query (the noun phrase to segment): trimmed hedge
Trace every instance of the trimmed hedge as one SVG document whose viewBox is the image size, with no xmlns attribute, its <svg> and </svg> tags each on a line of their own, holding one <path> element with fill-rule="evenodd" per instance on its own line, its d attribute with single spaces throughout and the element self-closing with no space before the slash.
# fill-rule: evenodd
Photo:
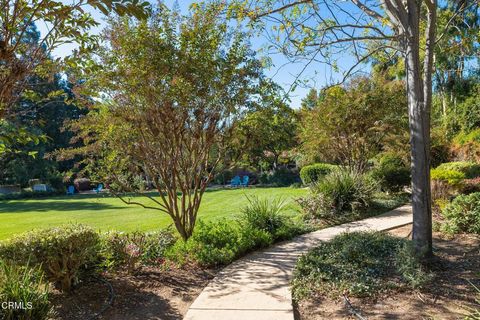
<svg viewBox="0 0 480 320">
<path fill-rule="evenodd" d="M 304 166 L 300 171 L 300 177 L 303 183 L 307 185 L 314 183 L 318 181 L 325 176 L 333 171 L 339 166 L 326 163 L 315 163 L 315 164 Z"/>
<path fill-rule="evenodd" d="M 26 266 L 28 265 L 37 266 L 41 266 L 45 273 L 48 280 L 53 281 L 62 291 L 70 291 L 72 287 L 78 280 L 81 270 L 93 266 L 97 257 L 99 241 L 99 234 L 90 228 L 82 225 L 66 225 L 68 226 L 36 230 L 14 237 L 0 244 L 0 258 L 7 260 L 15 264 Z"/>
<path fill-rule="evenodd" d="M 461 172 L 461 171 L 449 169 L 450 170 L 439 168 L 434 168 L 436 169 L 431 169 L 430 173 L 431 177 L 431 180 L 435 180 L 447 182 L 450 185 L 455 186 L 460 184 L 466 177 L 465 173 Z"/>
</svg>

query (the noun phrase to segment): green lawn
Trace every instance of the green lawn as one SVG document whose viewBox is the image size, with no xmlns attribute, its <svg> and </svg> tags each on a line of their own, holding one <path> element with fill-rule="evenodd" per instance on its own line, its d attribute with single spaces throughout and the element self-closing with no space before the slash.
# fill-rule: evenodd
<svg viewBox="0 0 480 320">
<path fill-rule="evenodd" d="M 0 239 L 4 239 L 16 234 L 36 228 L 53 226 L 70 222 L 86 224 L 101 230 L 115 229 L 125 231 L 141 230 L 145 231 L 156 230 L 168 226 L 171 222 L 170 218 L 165 213 L 132 205 L 126 205 L 117 198 L 107 195 L 76 195 L 37 199 L 0 201 Z M 249 189 L 219 190 L 212 190 L 205 193 L 200 209 L 199 219 L 226 218 L 233 218 L 247 202 L 245 195 L 250 196 L 255 195 L 262 197 L 274 198 L 281 197 L 290 203 L 290 210 L 295 210 L 294 198 L 306 194 L 307 189 L 281 188 L 247 188 Z M 139 197 L 135 200 L 146 201 L 144 197 Z"/>
</svg>

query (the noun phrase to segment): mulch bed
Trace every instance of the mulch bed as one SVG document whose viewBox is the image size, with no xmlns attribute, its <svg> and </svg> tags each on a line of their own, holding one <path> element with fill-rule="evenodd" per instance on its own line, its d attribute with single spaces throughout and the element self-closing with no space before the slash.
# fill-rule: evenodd
<svg viewBox="0 0 480 320">
<path fill-rule="evenodd" d="M 172 267 L 168 268 L 160 268 L 146 267 L 131 275 L 125 273 L 107 274 L 103 277 L 112 286 L 114 293 L 113 305 L 108 307 L 110 289 L 107 283 L 95 278 L 80 284 L 71 294 L 64 294 L 54 291 L 53 302 L 56 314 L 55 319 L 67 320 L 86 320 L 91 319 L 104 308 L 107 308 L 97 319 L 120 320 L 133 320 L 160 319 L 164 320 L 175 319 L 182 319 L 188 308 L 201 291 L 214 276 L 215 270 L 203 270 L 195 266 L 185 266 L 181 268 Z"/>
<path fill-rule="evenodd" d="M 446 320 L 463 319 L 469 307 L 477 306 L 474 300 L 475 296 L 473 288 L 469 281 L 480 288 L 480 237 L 475 235 L 458 235 L 452 238 L 448 238 L 439 233 L 434 233 L 434 241 L 435 259 L 431 266 L 436 274 L 435 279 L 427 287 L 417 291 L 407 290 L 392 291 L 384 294 L 374 300 L 370 299 L 360 299 L 350 298 L 352 306 L 366 319 L 400 319 L 405 320 L 438 319 Z M 343 319 L 358 319 L 348 310 L 342 296 L 335 299 L 324 297 L 314 297 L 299 304 L 296 311 L 298 320 Z M 390 231 L 394 235 L 404 237 L 410 237 L 411 225 Z"/>
</svg>

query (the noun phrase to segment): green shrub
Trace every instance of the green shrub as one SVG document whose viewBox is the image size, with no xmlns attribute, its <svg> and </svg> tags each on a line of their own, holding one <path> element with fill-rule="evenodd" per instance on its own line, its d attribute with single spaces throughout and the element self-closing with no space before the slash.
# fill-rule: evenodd
<svg viewBox="0 0 480 320">
<path fill-rule="evenodd" d="M 163 258 L 166 250 L 175 243 L 176 238 L 170 230 L 165 230 L 160 232 L 150 233 L 138 232 L 126 233 L 115 231 L 109 232 L 103 235 L 101 253 L 103 266 L 113 270 L 125 267 L 127 271 L 131 273 L 138 267 L 140 263 L 145 265 L 154 264 Z"/>
<path fill-rule="evenodd" d="M 465 178 L 470 179 L 475 178 L 480 176 L 480 165 L 473 162 L 460 161 L 456 162 L 449 162 L 440 164 L 435 170 L 456 171 L 462 172 L 465 176 Z"/>
<path fill-rule="evenodd" d="M 230 221 L 224 220 L 203 222 L 200 219 L 191 238 L 186 242 L 179 240 L 165 252 L 165 256 L 169 259 L 181 264 L 187 261 L 192 260 L 203 266 L 210 267 L 214 267 L 226 265 L 237 259 L 247 253 L 259 248 L 267 247 L 273 243 L 273 236 L 266 231 L 246 225 L 242 226 L 236 221 Z"/>
<path fill-rule="evenodd" d="M 461 146 L 471 143 L 476 143 L 480 142 L 480 128 L 467 132 L 460 132 L 453 140 L 453 142 Z"/>
<path fill-rule="evenodd" d="M 480 234 L 480 192 L 467 195 L 461 195 L 457 197 L 443 209 L 441 213 L 445 220 L 440 229 L 447 233 L 454 234 L 463 232 Z"/>
<path fill-rule="evenodd" d="M 177 238 L 172 230 L 167 229 L 160 231 L 146 234 L 146 238 L 142 252 L 141 259 L 141 263 L 148 265 L 155 264 L 162 260 L 165 256 L 166 251 L 177 241 Z"/>
<path fill-rule="evenodd" d="M 324 163 L 317 163 L 310 165 L 304 166 L 300 171 L 300 177 L 302 181 L 306 186 L 310 184 L 315 183 L 338 167 L 335 165 Z"/>
<path fill-rule="evenodd" d="M 378 188 L 378 184 L 368 176 L 343 169 L 344 170 L 336 170 L 327 175 L 324 179 L 311 186 L 311 193 L 306 197 L 311 197 L 312 201 L 315 205 L 313 210 L 318 210 L 312 214 L 317 217 L 323 217 L 340 214 L 348 212 L 357 212 L 362 210 L 369 206 L 375 192 Z M 312 210 L 311 207 L 306 209 Z"/>
<path fill-rule="evenodd" d="M 5 303 L 15 303 L 19 307 L 4 308 L 0 308 L 0 318 L 4 320 L 41 320 L 50 318 L 52 308 L 49 299 L 49 286 L 43 282 L 43 273 L 40 267 L 30 268 L 28 265 L 24 266 L 20 266 L 8 263 L 4 261 L 0 261 L 0 302 Z"/>
<path fill-rule="evenodd" d="M 382 190 L 387 191 L 391 191 L 396 192 L 401 190 L 405 186 L 409 185 L 411 180 L 410 168 L 408 168 L 400 157 L 392 154 L 386 154 L 379 159 L 378 163 L 371 172 L 371 177 L 379 182 Z"/>
<path fill-rule="evenodd" d="M 452 148 L 453 153 L 457 155 L 455 156 L 460 159 L 472 161 L 480 162 L 480 128 L 467 132 L 462 132 L 455 137 L 453 141 Z"/>
<path fill-rule="evenodd" d="M 187 243 L 187 251 L 201 264 L 207 266 L 212 266 L 225 265 L 231 262 L 242 253 L 241 242 L 241 235 L 239 226 L 235 223 L 230 223 L 223 219 L 222 221 L 208 222 L 199 221 L 192 236 Z"/>
<path fill-rule="evenodd" d="M 323 243 L 299 259 L 294 271 L 293 288 L 293 294 L 295 299 L 299 300 L 315 292 L 330 295 L 336 295 L 346 292 L 350 295 L 359 297 L 372 296 L 376 295 L 379 291 L 403 284 L 419 287 L 431 278 L 423 270 L 417 259 L 409 257 L 407 263 L 404 262 L 406 251 L 402 250 L 406 244 L 407 240 L 390 236 L 379 232 L 354 232 L 339 235 L 328 242 Z M 400 284 L 395 283 L 393 279 L 400 279 Z"/>
<path fill-rule="evenodd" d="M 466 177 L 464 173 L 460 171 L 456 170 L 446 170 L 437 168 L 430 170 L 431 180 L 437 180 L 446 182 L 450 185 L 455 186 L 459 185 Z"/>
<path fill-rule="evenodd" d="M 396 268 L 398 272 L 401 276 L 404 282 L 411 288 L 420 288 L 433 279 L 433 275 L 430 273 L 425 271 L 421 266 L 420 260 L 416 254 L 414 250 L 412 242 L 406 240 L 397 250 L 395 258 Z"/>
<path fill-rule="evenodd" d="M 465 179 L 465 173 L 457 170 L 449 169 L 447 165 L 447 167 L 438 167 L 430 171 L 431 181 L 432 199 L 448 199 L 457 194 L 460 193 L 463 188 Z"/>
<path fill-rule="evenodd" d="M 186 242 L 179 240 L 165 252 L 166 258 L 181 264 L 192 259 L 205 267 L 220 266 L 228 264 L 247 253 L 259 248 L 267 247 L 275 241 L 289 239 L 304 232 L 306 228 L 301 221 L 296 221 L 285 213 L 286 207 L 284 201 L 278 199 L 274 200 L 262 199 L 251 197 L 248 201 L 248 205 L 241 209 L 241 213 L 236 220 L 231 221 L 223 220 L 203 222 L 199 221 L 191 238 Z"/>
<path fill-rule="evenodd" d="M 93 265 L 98 253 L 99 241 L 99 237 L 97 233 L 90 228 L 82 225 L 69 225 L 62 227 L 57 227 L 32 231 L 15 237 L 5 242 L 0 245 L 0 258 L 7 259 L 19 265 L 27 265 L 30 263 L 35 266 L 42 266 L 48 280 L 52 281 L 61 289 L 68 292 L 76 282 L 79 276 L 81 270 Z"/>
</svg>

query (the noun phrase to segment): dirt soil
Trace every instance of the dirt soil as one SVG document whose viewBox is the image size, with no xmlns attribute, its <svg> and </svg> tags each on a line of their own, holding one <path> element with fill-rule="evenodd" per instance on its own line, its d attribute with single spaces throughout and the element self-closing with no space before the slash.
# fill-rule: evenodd
<svg viewBox="0 0 480 320">
<path fill-rule="evenodd" d="M 214 271 L 206 271 L 196 267 L 190 267 L 162 269 L 158 268 L 144 268 L 132 275 L 125 274 L 107 275 L 103 277 L 112 285 L 114 292 L 114 298 L 112 306 L 108 307 L 109 295 L 109 285 L 97 279 L 81 284 L 70 294 L 62 294 L 57 291 L 54 295 L 54 306 L 56 314 L 55 319 L 62 320 L 89 320 L 104 308 L 108 308 L 97 319 L 114 320 L 137 320 L 158 319 L 165 320 L 182 319 L 191 304 L 214 275 Z"/>
<path fill-rule="evenodd" d="M 396 291 L 385 293 L 375 300 L 350 298 L 351 304 L 360 315 L 366 319 L 400 319 L 404 320 L 439 319 L 445 320 L 464 319 L 468 308 L 479 307 L 474 300 L 474 290 L 468 281 L 472 282 L 475 286 L 480 287 L 480 237 L 473 235 L 458 235 L 450 239 L 438 233 L 434 233 L 434 250 L 436 257 L 432 265 L 432 269 L 436 275 L 430 285 L 420 291 Z M 358 319 L 346 307 L 343 297 L 336 299 L 331 299 L 324 297 L 314 297 L 300 303 L 297 307 L 297 320 L 339 319 Z M 411 225 L 392 230 L 391 234 L 401 237 L 410 237 Z"/>
</svg>

